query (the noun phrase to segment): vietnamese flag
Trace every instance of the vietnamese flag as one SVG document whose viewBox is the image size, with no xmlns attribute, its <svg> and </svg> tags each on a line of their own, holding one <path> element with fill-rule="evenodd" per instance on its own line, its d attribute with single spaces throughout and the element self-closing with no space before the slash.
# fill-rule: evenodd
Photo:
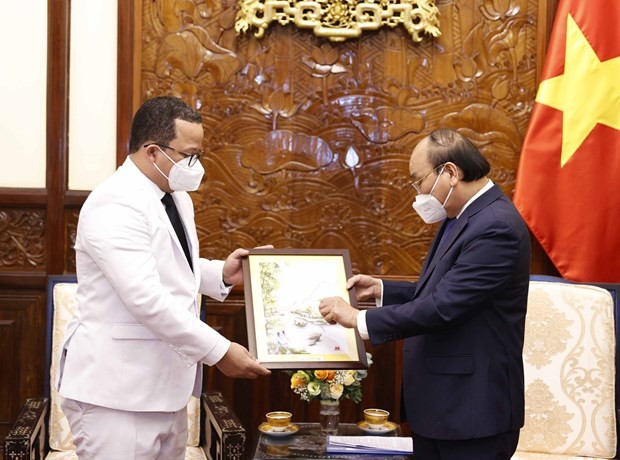
<svg viewBox="0 0 620 460">
<path fill-rule="evenodd" d="M 620 0 L 560 0 L 539 88 L 522 150 L 513 200 L 532 231 L 563 277 L 570 280 L 590 282 L 620 282 Z"/>
</svg>

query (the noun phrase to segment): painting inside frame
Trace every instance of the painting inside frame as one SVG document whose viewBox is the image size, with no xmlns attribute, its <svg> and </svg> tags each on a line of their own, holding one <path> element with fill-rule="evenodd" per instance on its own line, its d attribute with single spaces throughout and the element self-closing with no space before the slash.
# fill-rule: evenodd
<svg viewBox="0 0 620 460">
<path fill-rule="evenodd" d="M 321 298 L 339 296 L 356 307 L 355 293 L 346 289 L 346 281 L 352 274 L 348 250 L 316 249 L 253 249 L 243 260 L 244 283 L 249 345 L 250 352 L 266 367 L 272 369 L 359 369 L 368 367 L 364 345 L 356 329 L 351 329 L 326 322 L 320 313 L 318 308 Z"/>
</svg>

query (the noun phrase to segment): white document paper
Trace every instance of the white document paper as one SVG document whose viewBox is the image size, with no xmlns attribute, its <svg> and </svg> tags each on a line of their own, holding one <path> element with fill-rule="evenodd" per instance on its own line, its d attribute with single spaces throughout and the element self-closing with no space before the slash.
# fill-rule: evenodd
<svg viewBox="0 0 620 460">
<path fill-rule="evenodd" d="M 413 441 L 411 437 L 360 436 L 328 436 L 327 443 L 327 453 L 364 453 L 387 454 L 413 454 Z"/>
</svg>

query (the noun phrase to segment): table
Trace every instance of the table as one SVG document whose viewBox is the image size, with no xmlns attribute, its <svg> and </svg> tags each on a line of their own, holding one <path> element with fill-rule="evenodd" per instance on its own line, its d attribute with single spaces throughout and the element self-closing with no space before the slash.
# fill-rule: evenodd
<svg viewBox="0 0 620 460">
<path fill-rule="evenodd" d="M 300 428 L 298 432 L 286 437 L 273 437 L 258 431 L 257 444 L 251 459 L 332 459 L 395 460 L 404 460 L 413 459 L 413 456 L 393 455 L 386 455 L 378 456 L 370 454 L 326 454 L 326 436 L 322 434 L 318 423 L 294 423 Z M 353 423 L 339 423 L 337 435 L 349 436 L 366 434 Z M 401 435 L 400 427 L 393 432 L 384 436 L 396 436 Z"/>
</svg>

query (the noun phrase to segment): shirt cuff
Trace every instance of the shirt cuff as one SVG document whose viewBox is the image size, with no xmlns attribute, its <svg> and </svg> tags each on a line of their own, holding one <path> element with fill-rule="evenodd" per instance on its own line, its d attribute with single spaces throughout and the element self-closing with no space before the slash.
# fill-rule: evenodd
<svg viewBox="0 0 620 460">
<path fill-rule="evenodd" d="M 357 317 L 357 328 L 361 338 L 364 340 L 369 340 L 369 334 L 367 325 L 366 320 L 366 310 L 361 310 Z M 380 287 L 381 291 L 380 297 L 375 300 L 376 307 L 381 307 L 383 304 L 383 280 L 379 280 L 381 281 Z"/>
<path fill-rule="evenodd" d="M 367 340 L 369 339 L 369 335 L 367 326 L 366 321 L 366 311 L 364 310 L 360 310 L 357 316 L 357 328 L 360 335 L 363 340 Z"/>
<path fill-rule="evenodd" d="M 233 284 L 229 284 L 225 283 L 223 279 L 223 274 L 220 283 L 220 291 L 221 299 L 223 300 L 227 298 L 234 286 Z"/>
<path fill-rule="evenodd" d="M 229 349 L 231 344 L 229 340 L 222 336 L 221 336 L 212 349 L 201 360 L 201 362 L 207 365 L 211 366 L 216 364 L 222 359 Z"/>
</svg>

